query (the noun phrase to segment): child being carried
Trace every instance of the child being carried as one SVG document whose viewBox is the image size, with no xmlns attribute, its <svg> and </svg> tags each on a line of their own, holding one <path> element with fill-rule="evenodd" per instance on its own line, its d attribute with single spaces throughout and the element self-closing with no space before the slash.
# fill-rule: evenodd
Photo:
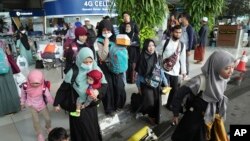
<svg viewBox="0 0 250 141">
<path fill-rule="evenodd" d="M 70 115 L 75 117 L 79 117 L 80 116 L 80 112 L 82 108 L 85 108 L 90 105 L 90 104 L 93 100 L 93 98 L 91 96 L 94 92 L 95 91 L 101 87 L 101 81 L 102 77 L 103 77 L 101 72 L 97 70 L 93 70 L 87 73 L 87 82 L 89 85 L 86 91 L 87 97 L 85 101 L 85 99 L 81 99 L 81 97 L 78 97 L 76 107 L 76 111 L 74 112 L 70 112 Z"/>
</svg>

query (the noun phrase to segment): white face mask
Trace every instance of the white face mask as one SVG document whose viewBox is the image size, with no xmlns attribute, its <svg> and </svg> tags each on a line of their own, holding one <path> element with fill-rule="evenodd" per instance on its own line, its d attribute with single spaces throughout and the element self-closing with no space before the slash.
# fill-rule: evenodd
<svg viewBox="0 0 250 141">
<path fill-rule="evenodd" d="M 24 34 L 25 32 L 25 30 L 22 30 L 21 33 Z"/>
<path fill-rule="evenodd" d="M 89 64 L 89 65 L 82 63 L 81 66 L 82 69 L 87 70 L 91 70 L 93 65 L 94 64 Z"/>
<path fill-rule="evenodd" d="M 105 34 L 104 32 L 102 35 L 102 36 L 106 38 L 110 38 L 112 35 L 111 31 L 110 33 Z"/>
</svg>

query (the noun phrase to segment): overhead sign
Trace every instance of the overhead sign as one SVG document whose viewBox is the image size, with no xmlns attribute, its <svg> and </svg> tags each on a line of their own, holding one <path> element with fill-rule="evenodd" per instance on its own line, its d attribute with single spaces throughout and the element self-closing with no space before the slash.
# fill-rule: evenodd
<svg viewBox="0 0 250 141">
<path fill-rule="evenodd" d="M 47 16 L 54 15 L 105 15 L 109 14 L 109 7 L 111 4 L 110 0 L 44 0 L 43 5 L 45 12 Z"/>
<path fill-rule="evenodd" d="M 44 10 L 40 9 L 42 10 L 20 10 L 10 11 L 9 13 L 11 18 L 12 17 L 29 17 L 40 16 L 44 16 L 45 14 Z"/>
</svg>

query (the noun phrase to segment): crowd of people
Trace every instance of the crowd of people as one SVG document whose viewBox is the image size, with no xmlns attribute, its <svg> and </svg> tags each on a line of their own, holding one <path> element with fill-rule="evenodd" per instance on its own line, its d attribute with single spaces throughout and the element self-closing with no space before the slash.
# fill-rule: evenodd
<svg viewBox="0 0 250 141">
<path fill-rule="evenodd" d="M 15 82 L 13 76 L 13 70 L 10 69 L 6 72 L 0 72 L 0 91 L 1 95 L 0 104 L 0 116 L 18 112 L 21 108 L 28 107 L 32 115 L 33 124 L 37 137 L 37 141 L 45 141 L 44 136 L 42 133 L 38 114 L 41 113 L 45 119 L 45 126 L 49 134 L 48 141 L 61 140 L 68 140 L 70 136 L 71 141 L 101 141 L 102 137 L 100 127 L 98 122 L 97 105 L 102 102 L 106 116 L 111 116 L 123 109 L 125 105 L 126 99 L 125 83 L 136 84 L 142 102 L 138 111 L 148 116 L 151 124 L 160 124 L 160 110 L 162 88 L 171 87 L 168 100 L 166 106 L 167 110 L 173 111 L 173 122 L 178 125 L 172 137 L 173 141 L 192 140 L 205 140 L 205 131 L 203 132 L 205 123 L 212 122 L 215 114 L 219 113 L 223 118 L 225 114 L 227 99 L 223 94 L 225 90 L 227 81 L 230 77 L 233 71 L 234 65 L 234 58 L 228 53 L 224 51 L 214 52 L 205 63 L 201 70 L 205 78 L 205 85 L 206 87 L 202 93 L 198 95 L 198 90 L 201 83 L 200 75 L 190 79 L 185 85 L 179 87 L 179 76 L 183 79 L 187 79 L 189 74 L 189 61 L 190 51 L 194 48 L 204 48 L 200 55 L 204 55 L 204 49 L 207 43 L 208 30 L 207 23 L 209 18 L 205 17 L 201 20 L 202 25 L 197 37 L 190 23 L 190 16 L 182 13 L 178 19 L 173 15 L 170 16 L 167 28 L 160 44 L 156 45 L 153 39 L 147 39 L 142 43 L 140 43 L 139 36 L 140 31 L 137 24 L 131 20 L 128 12 L 122 13 L 123 21 L 119 28 L 119 33 L 128 35 L 131 44 L 127 46 L 127 50 L 122 52 L 128 57 L 127 64 L 128 67 L 126 71 L 112 70 L 111 67 L 114 62 L 122 63 L 120 59 L 112 60 L 111 52 L 117 46 L 116 41 L 116 34 L 112 23 L 109 18 L 105 18 L 98 23 L 97 31 L 94 30 L 94 26 L 90 24 L 90 19 L 85 19 L 85 26 L 79 20 L 75 24 L 65 25 L 66 31 L 62 32 L 65 36 L 64 48 L 65 66 L 65 78 L 57 91 L 55 98 L 51 96 L 48 84 L 45 80 L 43 73 L 37 69 L 31 70 L 27 77 L 27 81 L 22 85 L 21 92 L 21 97 L 19 97 Z M 72 110 L 69 113 L 70 134 L 69 136 L 64 128 L 58 128 L 52 129 L 50 116 L 48 110 L 47 103 L 53 104 L 56 112 L 58 112 L 62 109 L 63 95 L 64 91 L 72 92 L 74 98 L 70 104 Z M 19 38 L 17 44 L 20 49 L 20 53 L 27 58 L 30 58 L 31 52 L 24 29 L 20 29 Z M 192 104 L 195 111 L 187 110 L 179 123 L 178 118 L 184 96 L 190 94 L 198 96 Z M 1 62 L 5 62 L 7 67 L 12 64 L 8 63 L 7 56 L 12 55 L 4 41 L 0 40 L 0 46 L 4 53 Z M 190 127 L 196 125 L 193 129 L 187 132 L 186 128 Z M 205 57 L 198 59 L 196 63 L 201 63 Z"/>
</svg>

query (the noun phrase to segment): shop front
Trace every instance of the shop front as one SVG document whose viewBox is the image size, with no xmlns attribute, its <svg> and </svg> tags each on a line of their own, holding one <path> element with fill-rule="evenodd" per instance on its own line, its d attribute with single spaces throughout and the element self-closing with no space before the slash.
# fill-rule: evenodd
<svg viewBox="0 0 250 141">
<path fill-rule="evenodd" d="M 75 24 L 77 17 L 81 23 L 84 24 L 84 19 L 86 18 L 90 19 L 91 24 L 95 25 L 96 27 L 96 23 L 100 21 L 103 17 L 104 16 L 108 15 L 111 17 L 115 16 L 115 14 L 111 14 L 109 10 L 109 7 L 111 4 L 110 0 L 74 0 L 74 2 L 73 2 L 69 0 L 44 0 L 43 4 L 44 10 L 45 8 L 46 20 L 46 33 L 52 33 L 55 27 L 55 25 L 62 26 L 63 23 L 68 23 Z"/>
<path fill-rule="evenodd" d="M 32 10 L 18 10 L 10 11 L 9 14 L 12 19 L 13 22 L 17 29 L 19 29 L 22 25 L 27 31 L 29 36 L 30 35 L 37 35 L 41 36 L 44 33 L 45 29 L 44 25 L 45 19 L 45 14 L 44 10 L 40 9 L 34 9 Z"/>
</svg>

